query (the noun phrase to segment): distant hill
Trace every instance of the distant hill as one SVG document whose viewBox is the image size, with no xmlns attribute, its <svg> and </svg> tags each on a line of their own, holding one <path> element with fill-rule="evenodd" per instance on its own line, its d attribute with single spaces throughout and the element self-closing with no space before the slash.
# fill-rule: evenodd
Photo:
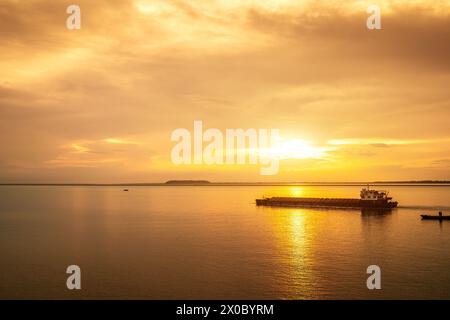
<svg viewBox="0 0 450 320">
<path fill-rule="evenodd" d="M 166 181 L 165 184 L 180 185 L 189 185 L 206 184 L 210 184 L 210 182 L 206 180 L 168 180 L 170 181 Z"/>
</svg>

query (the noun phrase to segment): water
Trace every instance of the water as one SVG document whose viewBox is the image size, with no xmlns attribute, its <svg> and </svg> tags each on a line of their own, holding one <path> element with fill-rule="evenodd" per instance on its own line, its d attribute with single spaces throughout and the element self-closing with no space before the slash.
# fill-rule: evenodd
<svg viewBox="0 0 450 320">
<path fill-rule="evenodd" d="M 221 186 L 131 187 L 129 192 L 123 192 L 121 187 L 64 187 L 2 186 L 0 192 L 0 298 L 63 299 L 69 298 L 98 299 L 110 298 L 169 299 L 450 299 L 450 221 L 420 221 L 419 213 L 437 213 L 438 208 L 445 208 L 444 214 L 450 214 L 450 187 L 389 186 L 390 193 L 402 206 L 388 214 L 364 214 L 356 210 L 297 209 L 256 207 L 253 199 L 263 196 L 307 196 L 358 197 L 360 187 L 304 186 L 300 187 L 240 186 Z M 73 264 L 80 265 L 82 272 L 82 291 L 66 290 L 66 267 Z M 373 264 L 380 265 L 382 273 L 382 289 L 369 291 L 366 286 L 366 268 Z"/>
</svg>

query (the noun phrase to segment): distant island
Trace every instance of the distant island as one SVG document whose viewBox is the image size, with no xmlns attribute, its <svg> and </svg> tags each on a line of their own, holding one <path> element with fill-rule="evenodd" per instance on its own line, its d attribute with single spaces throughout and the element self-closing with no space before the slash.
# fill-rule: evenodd
<svg viewBox="0 0 450 320">
<path fill-rule="evenodd" d="M 206 180 L 168 180 L 170 181 L 166 181 L 165 184 L 178 185 L 191 185 L 206 184 L 210 184 L 210 182 Z"/>
</svg>

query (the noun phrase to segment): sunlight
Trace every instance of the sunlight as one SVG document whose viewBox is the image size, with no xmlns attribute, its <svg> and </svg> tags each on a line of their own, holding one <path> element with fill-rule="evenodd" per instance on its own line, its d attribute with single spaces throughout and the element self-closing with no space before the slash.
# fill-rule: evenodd
<svg viewBox="0 0 450 320">
<path fill-rule="evenodd" d="M 90 149 L 86 147 L 79 144 L 73 144 L 72 147 L 75 151 L 75 152 L 80 153 L 85 153 L 90 151 Z"/>
<path fill-rule="evenodd" d="M 173 8 L 169 5 L 163 2 L 149 1 L 135 1 L 135 6 L 138 10 L 140 12 L 144 14 L 153 14 L 157 15 L 168 12 L 169 11 L 173 11 Z"/>
<path fill-rule="evenodd" d="M 300 187 L 294 186 L 296 187 L 291 187 L 288 189 L 289 195 L 290 196 L 295 197 L 299 197 L 304 196 L 304 187 Z"/>
<path fill-rule="evenodd" d="M 130 144 L 128 145 L 134 144 L 138 144 L 138 142 L 123 139 L 115 138 L 107 138 L 103 140 L 103 141 L 110 144 Z"/>
<path fill-rule="evenodd" d="M 331 150 L 334 148 L 330 148 L 314 146 L 311 142 L 303 140 L 297 139 L 282 141 L 268 150 L 269 156 L 281 159 L 321 159 L 326 156 L 326 152 Z"/>
</svg>

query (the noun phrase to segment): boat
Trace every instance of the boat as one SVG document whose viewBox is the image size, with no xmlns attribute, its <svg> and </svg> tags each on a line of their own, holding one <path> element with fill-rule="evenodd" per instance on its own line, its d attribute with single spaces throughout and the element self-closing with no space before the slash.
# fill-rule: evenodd
<svg viewBox="0 0 450 320">
<path fill-rule="evenodd" d="M 398 202 L 392 201 L 392 197 L 388 197 L 388 192 L 384 191 L 371 190 L 369 187 L 361 189 L 359 199 L 353 198 L 310 198 L 288 197 L 275 197 L 256 199 L 256 205 L 259 206 L 286 207 L 302 207 L 325 208 L 347 208 L 362 209 L 366 208 L 381 209 L 391 209 L 397 207 Z"/>
<path fill-rule="evenodd" d="M 440 213 L 439 215 L 421 215 L 423 221 L 424 220 L 440 220 L 438 221 L 446 220 L 450 220 L 450 216 L 444 216 Z"/>
<path fill-rule="evenodd" d="M 130 190 L 128 189 L 123 189 L 124 192 L 128 192 Z"/>
</svg>

